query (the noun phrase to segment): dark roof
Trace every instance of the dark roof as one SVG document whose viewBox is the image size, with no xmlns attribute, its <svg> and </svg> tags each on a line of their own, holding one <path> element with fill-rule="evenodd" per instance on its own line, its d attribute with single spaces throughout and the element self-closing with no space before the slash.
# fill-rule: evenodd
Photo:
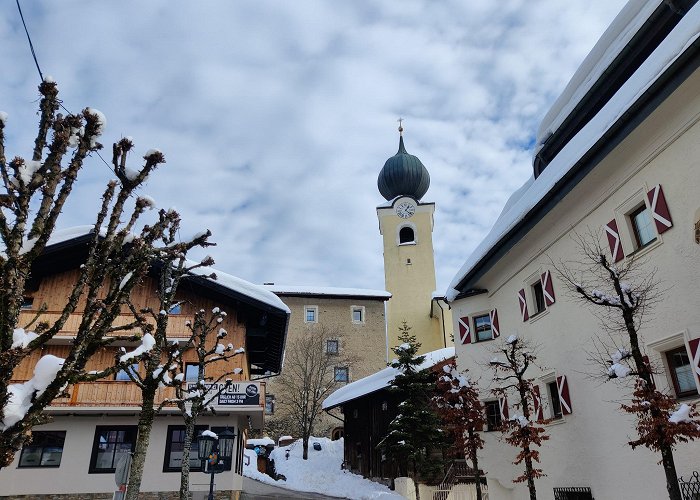
<svg viewBox="0 0 700 500">
<path fill-rule="evenodd" d="M 411 196 L 418 200 L 427 192 L 430 184 L 430 177 L 428 171 L 418 158 L 407 153 L 404 145 L 403 138 L 401 135 L 398 152 L 387 160 L 379 174 L 377 183 L 379 191 L 386 200 L 392 200 L 398 196 L 405 195 Z"/>
</svg>

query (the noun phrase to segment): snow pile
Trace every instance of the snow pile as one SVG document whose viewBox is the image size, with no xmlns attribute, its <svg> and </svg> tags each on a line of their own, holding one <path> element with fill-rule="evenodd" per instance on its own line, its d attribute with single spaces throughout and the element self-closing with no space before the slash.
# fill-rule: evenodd
<svg viewBox="0 0 700 500">
<path fill-rule="evenodd" d="M 212 431 L 207 429 L 208 430 L 203 431 L 201 435 L 203 436 L 207 436 L 211 437 L 215 439 L 218 439 L 218 435 Z"/>
<path fill-rule="evenodd" d="M 13 343 L 10 348 L 26 348 L 30 342 L 37 338 L 39 336 L 34 332 L 26 331 L 22 328 L 16 328 L 13 332 Z"/>
<path fill-rule="evenodd" d="M 511 344 L 515 343 L 517 340 L 517 336 L 515 335 L 511 335 L 506 339 L 505 343 L 510 345 Z"/>
<path fill-rule="evenodd" d="M 269 437 L 265 436 L 265 437 L 258 439 L 247 439 L 246 441 L 246 445 L 259 446 L 275 445 L 275 442 Z"/>
<path fill-rule="evenodd" d="M 3 111 L 0 111 L 0 125 L 1 123 L 4 127 L 6 125 L 8 117 L 8 113 Z"/>
<path fill-rule="evenodd" d="M 152 350 L 155 345 L 155 340 L 152 335 L 147 333 L 143 337 L 140 345 L 134 350 L 124 354 L 120 358 L 120 362 L 125 362 L 131 359 L 141 355 Z"/>
<path fill-rule="evenodd" d="M 517 422 L 521 428 L 527 427 L 529 423 L 528 419 L 526 418 L 522 415 L 515 415 L 509 420 Z"/>
<path fill-rule="evenodd" d="M 690 418 L 690 414 L 691 408 L 685 403 L 680 405 L 680 406 L 669 418 L 669 422 L 676 424 L 683 422 L 690 423 L 694 421 Z"/>
<path fill-rule="evenodd" d="M 403 498 L 386 487 L 340 468 L 343 458 L 343 439 L 332 441 L 327 438 L 316 438 L 312 437 L 309 442 L 309 453 L 308 460 L 302 460 L 303 445 L 301 440 L 297 440 L 291 445 L 273 450 L 271 457 L 274 461 L 277 473 L 285 476 L 287 481 L 277 481 L 257 471 L 256 464 L 257 459 L 251 449 L 245 451 L 246 457 L 243 474 L 248 477 L 281 487 L 298 491 L 315 492 L 328 495 L 356 499 L 394 499 L 399 500 Z M 317 442 L 322 446 L 320 451 L 314 450 L 312 444 Z M 289 459 L 285 456 L 289 453 Z"/>
<path fill-rule="evenodd" d="M 63 365 L 65 360 L 52 355 L 44 355 L 37 363 L 34 369 L 34 376 L 29 380 L 20 384 L 12 384 L 8 386 L 10 397 L 4 409 L 5 418 L 0 423 L 0 430 L 4 430 L 12 426 L 24 418 L 31 405 L 35 392 L 39 397 L 53 381 Z"/>
<path fill-rule="evenodd" d="M 615 363 L 608 369 L 608 373 L 611 378 L 623 378 L 629 375 L 631 371 L 627 366 L 619 364 L 620 363 Z"/>
</svg>

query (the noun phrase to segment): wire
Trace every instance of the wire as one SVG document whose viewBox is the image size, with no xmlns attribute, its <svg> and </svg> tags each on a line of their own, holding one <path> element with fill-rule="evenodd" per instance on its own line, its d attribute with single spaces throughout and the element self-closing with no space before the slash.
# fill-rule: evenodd
<svg viewBox="0 0 700 500">
<path fill-rule="evenodd" d="M 19 11 L 20 16 L 29 44 L 32 55 L 37 69 L 42 82 L 43 82 L 44 78 L 38 62 L 36 54 L 29 34 L 23 15 L 20 5 L 19 0 L 16 0 L 16 4 Z"/>
</svg>

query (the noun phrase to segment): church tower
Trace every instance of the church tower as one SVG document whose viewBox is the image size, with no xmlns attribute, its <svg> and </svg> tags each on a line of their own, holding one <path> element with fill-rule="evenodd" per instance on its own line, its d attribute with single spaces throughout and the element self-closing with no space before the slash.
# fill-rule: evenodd
<svg viewBox="0 0 700 500">
<path fill-rule="evenodd" d="M 442 308 L 448 309 L 444 302 L 440 305 L 433 300 L 436 284 L 432 238 L 435 203 L 420 201 L 429 188 L 430 178 L 428 171 L 418 158 L 407 153 L 402 135 L 403 127 L 399 126 L 400 138 L 398 152 L 387 160 L 378 177 L 378 189 L 387 202 L 377 207 L 380 232 L 383 238 L 385 286 L 392 296 L 387 305 L 388 348 L 398 346 L 399 328 L 404 321 L 411 327 L 411 332 L 421 344 L 420 354 L 451 345 L 442 316 Z"/>
</svg>

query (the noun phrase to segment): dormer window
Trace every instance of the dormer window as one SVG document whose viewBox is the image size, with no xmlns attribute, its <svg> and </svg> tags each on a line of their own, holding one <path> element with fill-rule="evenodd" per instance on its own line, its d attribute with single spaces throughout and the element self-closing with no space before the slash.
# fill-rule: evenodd
<svg viewBox="0 0 700 500">
<path fill-rule="evenodd" d="M 399 244 L 411 243 L 415 243 L 415 234 L 413 228 L 409 226 L 405 226 L 400 229 L 399 234 Z"/>
</svg>

